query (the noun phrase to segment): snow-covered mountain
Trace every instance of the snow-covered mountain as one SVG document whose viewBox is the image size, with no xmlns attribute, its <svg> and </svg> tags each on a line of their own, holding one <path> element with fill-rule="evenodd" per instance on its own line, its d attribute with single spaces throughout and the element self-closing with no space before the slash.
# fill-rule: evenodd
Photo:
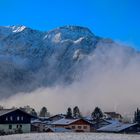
<svg viewBox="0 0 140 140">
<path fill-rule="evenodd" d="M 4 27 L 0 27 L 0 90 L 1 96 L 8 96 L 8 95 L 20 92 L 28 92 L 33 90 L 39 87 L 53 86 L 59 84 L 69 84 L 75 80 L 79 80 L 87 63 L 85 63 L 86 58 L 95 52 L 95 50 L 99 49 L 103 52 L 108 48 L 112 47 L 117 44 L 109 39 L 104 39 L 96 36 L 87 28 L 76 26 L 66 26 L 55 29 L 47 32 L 43 32 L 36 30 L 23 26 L 8 26 Z M 133 49 L 126 49 L 128 50 L 132 52 Z"/>
</svg>

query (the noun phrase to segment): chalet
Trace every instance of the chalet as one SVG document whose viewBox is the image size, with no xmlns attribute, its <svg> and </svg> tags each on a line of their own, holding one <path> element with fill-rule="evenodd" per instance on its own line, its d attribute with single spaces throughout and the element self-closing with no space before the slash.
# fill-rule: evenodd
<svg viewBox="0 0 140 140">
<path fill-rule="evenodd" d="M 0 111 L 0 131 L 2 131 L 6 133 L 29 133 L 31 129 L 31 118 L 34 117 L 29 114 L 19 109 L 3 109 L 1 110 Z"/>
<path fill-rule="evenodd" d="M 104 112 L 104 114 L 105 114 L 107 118 L 119 120 L 120 120 L 121 122 L 122 118 L 121 114 L 114 112 Z"/>
<path fill-rule="evenodd" d="M 52 123 L 52 126 L 56 128 L 64 128 L 72 130 L 75 132 L 90 132 L 90 126 L 91 124 L 87 121 L 86 121 L 83 119 L 68 119 L 62 118 L 64 119 L 61 119 Z"/>
</svg>

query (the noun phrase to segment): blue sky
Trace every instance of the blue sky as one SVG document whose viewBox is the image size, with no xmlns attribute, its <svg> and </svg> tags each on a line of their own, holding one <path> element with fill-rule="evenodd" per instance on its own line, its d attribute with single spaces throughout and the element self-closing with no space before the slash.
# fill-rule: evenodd
<svg viewBox="0 0 140 140">
<path fill-rule="evenodd" d="M 31 27 L 35 29 L 44 30 L 50 30 L 57 27 L 65 25 L 76 25 L 85 26 L 89 28 L 98 36 L 107 37 L 127 43 L 132 44 L 136 47 L 135 48 L 140 50 L 140 0 L 0 0 L 0 25 L 25 25 Z"/>
</svg>

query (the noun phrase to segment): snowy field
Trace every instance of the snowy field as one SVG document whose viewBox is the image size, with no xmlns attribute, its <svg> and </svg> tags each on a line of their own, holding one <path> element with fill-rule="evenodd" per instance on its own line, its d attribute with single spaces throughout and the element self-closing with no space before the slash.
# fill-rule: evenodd
<svg viewBox="0 0 140 140">
<path fill-rule="evenodd" d="M 14 135 L 4 136 L 0 136 L 0 140 L 140 140 L 140 135 L 134 135 L 118 134 L 112 134 L 96 133 L 41 133 L 37 134 L 26 134 Z"/>
</svg>

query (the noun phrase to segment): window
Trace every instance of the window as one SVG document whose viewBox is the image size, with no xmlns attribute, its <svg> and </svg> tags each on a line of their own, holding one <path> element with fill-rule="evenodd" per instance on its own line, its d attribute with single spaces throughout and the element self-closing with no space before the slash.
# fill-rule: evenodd
<svg viewBox="0 0 140 140">
<path fill-rule="evenodd" d="M 72 126 L 72 129 L 75 129 L 75 126 Z"/>
<path fill-rule="evenodd" d="M 83 126 L 84 129 L 87 129 L 87 126 Z"/>
<path fill-rule="evenodd" d="M 17 121 L 21 120 L 20 119 L 19 115 L 18 117 L 17 115 Z"/>
<path fill-rule="evenodd" d="M 12 129 L 12 125 L 9 125 L 9 129 Z"/>
<path fill-rule="evenodd" d="M 81 126 L 78 126 L 78 129 L 81 129 Z"/>
<path fill-rule="evenodd" d="M 8 121 L 8 117 L 6 117 L 5 120 Z"/>
<path fill-rule="evenodd" d="M 11 116 L 10 115 L 10 120 L 13 121 L 13 117 Z"/>
<path fill-rule="evenodd" d="M 17 128 L 22 128 L 22 125 L 17 125 Z"/>
<path fill-rule="evenodd" d="M 23 115 L 21 118 L 22 122 L 23 120 Z"/>
</svg>

